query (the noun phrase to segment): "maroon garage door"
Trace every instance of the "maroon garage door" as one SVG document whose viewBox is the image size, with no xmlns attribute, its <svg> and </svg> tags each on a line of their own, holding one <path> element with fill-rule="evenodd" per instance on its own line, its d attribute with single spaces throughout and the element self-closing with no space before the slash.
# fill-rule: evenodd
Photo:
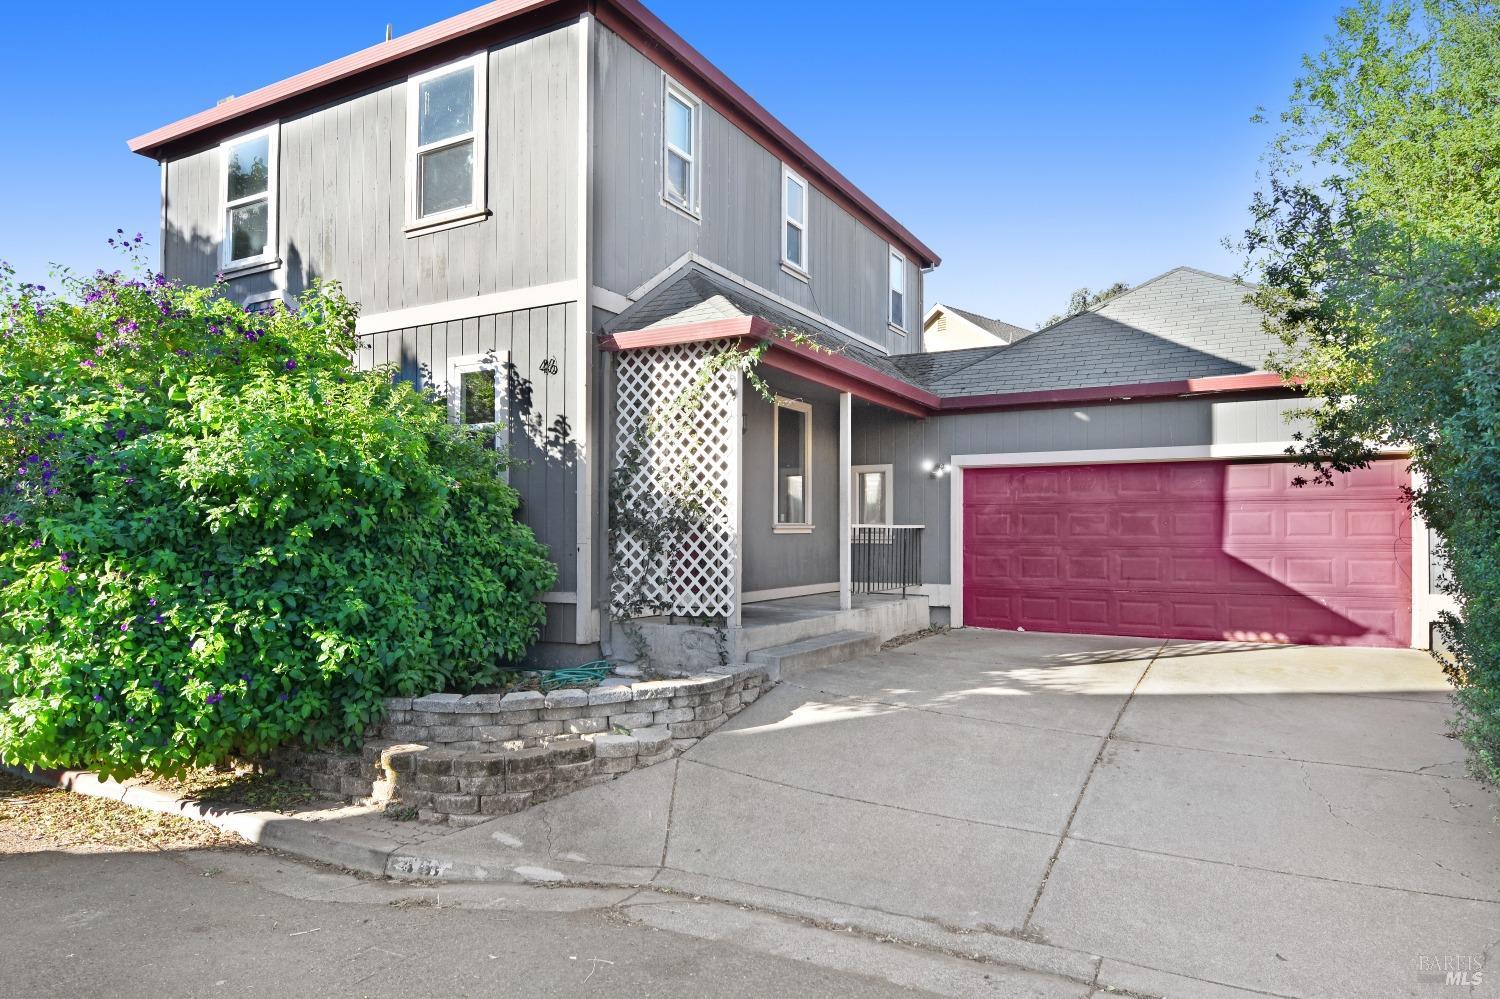
<svg viewBox="0 0 1500 999">
<path fill-rule="evenodd" d="M 1411 628 L 1411 523 L 1401 490 L 1407 481 L 1405 461 L 1384 461 L 1338 479 L 1332 487 L 1293 485 L 1300 468 L 1283 462 L 1196 462 L 964 470 L 964 622 L 976 627 L 1207 640 L 1222 639 L 1346 645 L 1407 646 Z"/>
</svg>

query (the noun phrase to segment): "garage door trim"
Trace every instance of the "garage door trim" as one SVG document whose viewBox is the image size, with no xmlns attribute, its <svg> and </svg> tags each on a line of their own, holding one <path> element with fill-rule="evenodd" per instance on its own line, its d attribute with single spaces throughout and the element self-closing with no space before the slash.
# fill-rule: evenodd
<svg viewBox="0 0 1500 999">
<path fill-rule="evenodd" d="M 970 468 L 1059 466 L 1120 463 L 1154 463 L 1213 460 L 1286 459 L 1293 441 L 1227 444 L 1057 451 L 964 454 L 951 457 L 950 520 L 950 622 L 953 627 L 964 627 L 964 470 Z M 1415 597 L 1418 566 L 1425 566 L 1427 558 L 1426 546 L 1420 540 L 1426 537 L 1425 524 L 1413 510 L 1412 517 L 1413 571 L 1412 643 L 1424 648 L 1430 622 L 1424 619 L 1424 603 Z M 1400 457 L 1408 454 L 1404 449 L 1384 448 L 1379 453 L 1381 457 Z"/>
</svg>

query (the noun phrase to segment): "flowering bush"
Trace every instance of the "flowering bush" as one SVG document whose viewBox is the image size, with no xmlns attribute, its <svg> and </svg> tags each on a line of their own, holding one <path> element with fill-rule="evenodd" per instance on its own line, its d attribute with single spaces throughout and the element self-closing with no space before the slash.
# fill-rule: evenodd
<svg viewBox="0 0 1500 999">
<path fill-rule="evenodd" d="M 331 284 L 311 288 L 295 309 L 249 314 L 213 289 L 179 286 L 156 275 L 63 277 L 61 290 L 20 283 L 6 266 L 0 275 L 0 762 L 41 767 L 84 767 L 117 777 L 147 769 L 168 773 L 262 752 L 292 740 L 318 745 L 352 744 L 378 715 L 382 697 L 483 685 L 535 640 L 545 617 L 537 598 L 555 582 L 545 550 L 514 517 L 518 497 L 499 475 L 505 460 L 451 425 L 438 401 L 383 372 L 352 371 L 354 309 Z"/>
</svg>

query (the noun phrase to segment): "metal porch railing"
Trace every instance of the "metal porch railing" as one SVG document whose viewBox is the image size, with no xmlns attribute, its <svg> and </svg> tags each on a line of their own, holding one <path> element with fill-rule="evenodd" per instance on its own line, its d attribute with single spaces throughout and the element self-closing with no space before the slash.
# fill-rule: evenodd
<svg viewBox="0 0 1500 999">
<path fill-rule="evenodd" d="M 900 592 L 904 598 L 909 590 L 919 588 L 922 583 L 921 558 L 921 525 L 854 525 L 851 534 L 851 557 L 852 593 L 867 594 Z"/>
</svg>

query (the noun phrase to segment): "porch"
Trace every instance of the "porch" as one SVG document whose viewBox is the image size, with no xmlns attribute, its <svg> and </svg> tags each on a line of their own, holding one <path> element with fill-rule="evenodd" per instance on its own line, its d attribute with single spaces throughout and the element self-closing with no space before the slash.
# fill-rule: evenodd
<svg viewBox="0 0 1500 999">
<path fill-rule="evenodd" d="M 924 471 L 868 448 L 856 429 L 861 420 L 887 428 L 892 417 L 919 423 L 925 411 L 898 391 L 900 383 L 866 365 L 858 347 L 811 345 L 807 338 L 759 318 L 617 330 L 604 339 L 614 372 L 614 472 L 611 478 L 611 657 L 621 661 L 646 660 L 659 669 L 700 669 L 797 644 L 787 653 L 812 657 L 845 642 L 852 657 L 897 635 L 923 630 L 931 623 L 922 567 L 927 528 L 910 517 L 925 506 L 924 487 L 936 488 Z"/>
<path fill-rule="evenodd" d="M 615 623 L 612 635 L 615 659 L 631 662 L 641 658 L 640 644 L 653 667 L 668 672 L 688 672 L 719 665 L 722 657 L 729 663 L 766 662 L 774 673 L 838 661 L 877 650 L 885 641 L 928 628 L 930 614 L 927 596 L 912 592 L 905 596 L 899 593 L 854 594 L 847 609 L 836 592 L 760 601 L 741 605 L 739 625 L 719 626 L 662 615 L 634 619 L 628 628 Z"/>
</svg>

